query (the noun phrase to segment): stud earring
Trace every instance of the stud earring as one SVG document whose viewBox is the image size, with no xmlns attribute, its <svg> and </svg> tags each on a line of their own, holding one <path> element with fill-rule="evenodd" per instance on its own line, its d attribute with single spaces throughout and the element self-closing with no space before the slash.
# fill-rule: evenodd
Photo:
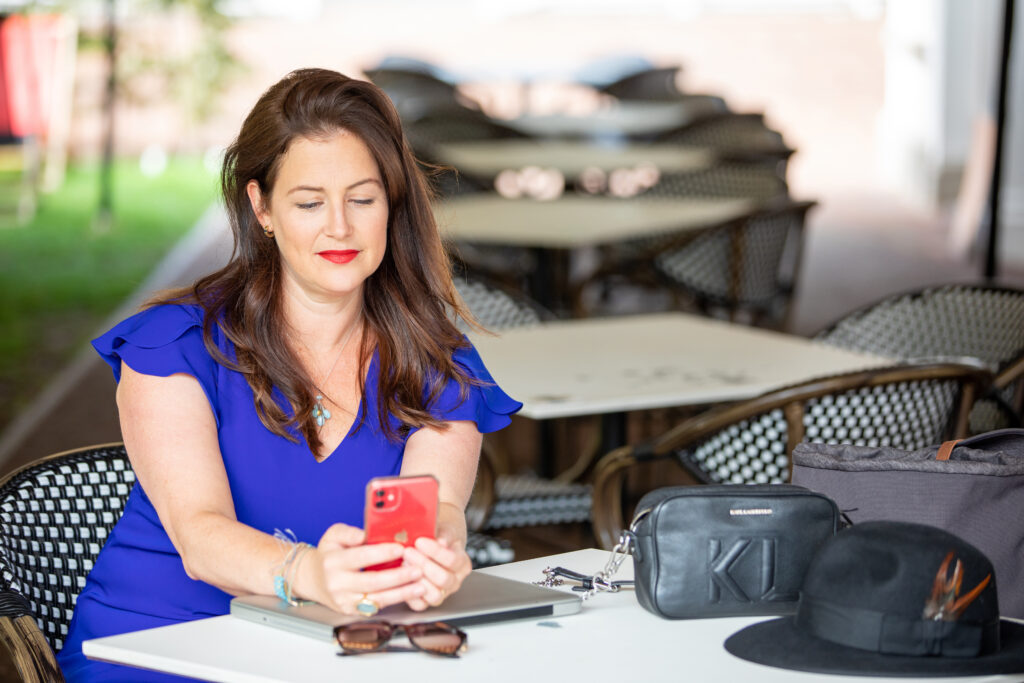
<svg viewBox="0 0 1024 683">
<path fill-rule="evenodd" d="M 269 238 L 273 238 L 274 236 L 274 232 L 269 224 L 263 227 L 263 231 L 266 237 Z"/>
</svg>

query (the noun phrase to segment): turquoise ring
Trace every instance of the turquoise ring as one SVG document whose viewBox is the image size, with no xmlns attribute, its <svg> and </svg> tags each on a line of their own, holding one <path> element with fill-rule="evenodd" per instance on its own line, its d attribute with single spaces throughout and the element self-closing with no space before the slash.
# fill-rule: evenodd
<svg viewBox="0 0 1024 683">
<path fill-rule="evenodd" d="M 374 617 L 380 610 L 379 604 L 369 598 L 367 594 L 364 593 L 362 598 L 356 605 L 356 610 L 362 617 Z"/>
</svg>

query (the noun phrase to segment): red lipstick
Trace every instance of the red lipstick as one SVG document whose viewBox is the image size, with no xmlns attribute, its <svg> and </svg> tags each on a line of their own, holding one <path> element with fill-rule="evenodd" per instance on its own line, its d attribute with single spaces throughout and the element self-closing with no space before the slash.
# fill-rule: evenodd
<svg viewBox="0 0 1024 683">
<path fill-rule="evenodd" d="M 326 251 L 317 252 L 319 256 L 335 264 L 345 264 L 353 260 L 360 252 L 357 250 L 326 250 Z"/>
</svg>

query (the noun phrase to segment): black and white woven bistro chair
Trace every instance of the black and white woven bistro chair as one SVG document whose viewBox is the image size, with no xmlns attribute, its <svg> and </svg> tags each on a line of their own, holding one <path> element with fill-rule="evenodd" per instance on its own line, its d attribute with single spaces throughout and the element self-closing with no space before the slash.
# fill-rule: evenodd
<svg viewBox="0 0 1024 683">
<path fill-rule="evenodd" d="M 724 158 L 751 158 L 761 155 L 772 155 L 782 159 L 788 158 L 794 151 L 786 145 L 782 134 L 767 125 L 762 114 L 747 113 L 720 112 L 715 114 L 704 116 L 674 129 L 666 131 L 656 139 L 659 143 L 695 146 L 716 149 Z"/>
<path fill-rule="evenodd" d="M 752 205 L 747 214 L 700 231 L 671 232 L 622 241 L 602 248 L 599 266 L 575 286 L 571 297 L 577 317 L 613 313 L 616 305 L 607 305 L 627 287 L 638 287 L 668 294 L 676 307 L 695 308 L 706 314 L 723 312 L 734 321 L 740 312 L 758 322 L 770 321 L 775 327 L 784 325 L 799 266 L 806 213 L 815 203 L 790 200 L 786 180 L 770 167 L 748 162 L 730 162 L 704 169 L 661 174 L 657 182 L 633 201 L 672 199 L 744 199 Z M 595 291 L 601 295 L 598 303 L 591 300 Z"/>
<path fill-rule="evenodd" d="M 1020 426 L 1024 393 L 1024 290 L 980 284 L 951 284 L 929 287 L 890 296 L 844 316 L 814 336 L 819 341 L 845 349 L 864 351 L 893 358 L 913 360 L 975 359 L 989 366 L 996 375 L 990 395 L 977 402 L 972 412 L 970 432 L 978 433 L 1004 427 Z"/>
<path fill-rule="evenodd" d="M 761 202 L 788 196 L 788 187 L 784 176 L 779 174 L 775 168 L 752 162 L 729 161 L 717 164 L 708 168 L 686 171 L 667 172 L 660 174 L 657 182 L 637 198 L 643 199 L 656 198 L 738 198 Z"/>
<path fill-rule="evenodd" d="M 552 313 L 523 294 L 485 277 L 474 275 L 460 276 L 456 275 L 453 279 L 457 292 L 477 322 L 485 328 L 496 332 L 506 329 L 536 325 L 556 319 Z M 466 322 L 460 319 L 455 322 L 461 331 L 466 332 L 471 328 Z"/>
<path fill-rule="evenodd" d="M 529 135 L 496 121 L 476 109 L 463 106 L 434 107 L 418 116 L 406 117 L 403 121 L 405 131 L 414 148 L 418 151 L 421 146 L 446 142 L 463 142 L 508 139 L 529 139 Z"/>
<path fill-rule="evenodd" d="M 53 655 L 62 648 L 77 597 L 110 531 L 121 516 L 126 499 L 135 481 L 135 476 L 122 444 L 108 444 L 59 453 L 29 464 L 8 475 L 0 484 L 0 628 L 23 680 L 63 681 Z"/>
<path fill-rule="evenodd" d="M 664 67 L 652 67 L 624 75 L 612 82 L 598 88 L 599 92 L 621 99 L 656 101 L 667 101 L 676 100 L 684 94 L 679 87 L 679 78 L 682 70 L 679 65 Z"/>
<path fill-rule="evenodd" d="M 591 485 L 576 482 L 546 479 L 532 474 L 513 474 L 504 471 L 503 457 L 486 441 L 480 465 L 482 471 L 493 470 L 487 479 L 477 483 L 493 487 L 493 492 L 482 499 L 487 501 L 488 510 L 469 514 L 470 527 L 485 530 L 589 521 L 591 505 Z M 520 327 L 536 325 L 555 319 L 554 315 L 525 296 L 483 279 L 471 277 L 455 277 L 454 282 L 458 292 L 478 323 L 494 332 Z M 469 327 L 462 321 L 458 322 L 465 332 Z"/>
<path fill-rule="evenodd" d="M 601 314 L 606 308 L 613 308 L 617 288 L 639 288 L 670 293 L 675 308 L 694 310 L 706 315 L 785 329 L 788 325 L 789 310 L 799 279 L 807 214 L 817 202 L 780 200 L 754 209 L 740 217 L 698 232 L 686 232 L 638 240 L 607 251 L 600 266 L 573 288 L 573 303 L 578 316 Z"/>
<path fill-rule="evenodd" d="M 677 464 L 695 484 L 780 484 L 790 480 L 792 449 L 800 442 L 896 447 L 910 451 L 966 435 L 968 415 L 975 399 L 990 385 L 992 374 L 979 365 L 950 363 L 911 363 L 815 379 L 772 391 L 752 399 L 700 413 L 647 442 L 624 446 L 603 456 L 595 467 L 593 516 L 595 534 L 604 548 L 612 548 L 623 526 L 623 481 L 633 467 L 661 460 Z"/>
</svg>

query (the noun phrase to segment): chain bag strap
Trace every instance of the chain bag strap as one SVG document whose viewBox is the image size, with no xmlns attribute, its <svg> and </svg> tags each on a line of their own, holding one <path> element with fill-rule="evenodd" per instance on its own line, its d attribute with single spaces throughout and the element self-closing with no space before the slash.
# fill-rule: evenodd
<svg viewBox="0 0 1024 683">
<path fill-rule="evenodd" d="M 627 557 L 631 557 L 631 549 L 634 537 L 633 533 L 639 523 L 652 510 L 648 508 L 637 513 L 628 530 L 622 532 L 603 569 L 591 575 L 587 575 L 561 567 L 546 567 L 543 571 L 545 578 L 534 583 L 541 586 L 550 587 L 563 585 L 565 579 L 577 582 L 581 585 L 571 587 L 573 591 L 585 593 L 581 599 L 586 600 L 599 592 L 617 593 L 624 587 L 634 587 L 635 581 L 631 580 L 612 581 L 611 578 L 616 574 Z"/>
</svg>

